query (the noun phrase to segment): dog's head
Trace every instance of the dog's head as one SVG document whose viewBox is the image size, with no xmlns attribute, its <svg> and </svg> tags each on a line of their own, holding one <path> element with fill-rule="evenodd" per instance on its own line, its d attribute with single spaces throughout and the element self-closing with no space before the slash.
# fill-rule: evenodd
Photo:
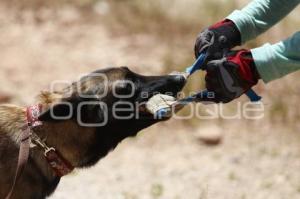
<svg viewBox="0 0 300 199">
<path fill-rule="evenodd" d="M 76 120 L 79 125 L 90 127 L 96 127 L 99 131 L 108 130 L 108 133 L 117 133 L 124 138 L 135 134 L 142 129 L 147 127 L 159 121 L 146 111 L 144 107 L 149 98 L 158 93 L 162 93 L 174 96 L 185 86 L 185 78 L 180 75 L 152 76 L 142 76 L 131 71 L 125 66 L 120 68 L 112 68 L 96 71 L 82 78 L 77 82 L 74 83 L 62 93 L 62 97 L 57 103 L 53 104 L 40 116 L 40 120 L 45 121 L 62 121 L 69 119 Z"/>
</svg>

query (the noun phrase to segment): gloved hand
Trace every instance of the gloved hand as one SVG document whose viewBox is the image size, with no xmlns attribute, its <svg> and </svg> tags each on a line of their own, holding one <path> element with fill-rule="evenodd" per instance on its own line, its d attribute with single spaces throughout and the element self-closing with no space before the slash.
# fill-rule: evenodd
<svg viewBox="0 0 300 199">
<path fill-rule="evenodd" d="M 201 53 L 203 53 L 203 51 L 207 50 L 207 58 L 206 60 L 208 61 L 216 59 L 221 59 L 224 55 L 227 52 L 232 49 L 232 48 L 241 44 L 241 36 L 239 31 L 235 24 L 231 21 L 226 19 L 206 29 L 199 34 L 196 40 L 194 50 L 196 58 L 198 58 Z"/>
<path fill-rule="evenodd" d="M 208 91 L 214 94 L 213 98 L 211 98 L 208 100 L 218 103 L 220 102 L 227 103 L 239 97 L 246 92 L 253 86 L 256 85 L 260 77 L 256 69 L 255 64 L 250 51 L 246 50 L 241 50 L 239 51 L 232 51 L 223 58 L 218 60 L 213 60 L 208 62 L 206 70 L 207 72 L 205 79 L 206 83 L 206 87 Z"/>
</svg>

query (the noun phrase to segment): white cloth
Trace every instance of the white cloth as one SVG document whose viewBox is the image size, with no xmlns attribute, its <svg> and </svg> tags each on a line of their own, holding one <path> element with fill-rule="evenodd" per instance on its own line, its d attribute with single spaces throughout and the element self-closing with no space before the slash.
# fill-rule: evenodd
<svg viewBox="0 0 300 199">
<path fill-rule="evenodd" d="M 146 107 L 148 111 L 154 115 L 161 109 L 165 109 L 169 111 L 170 112 L 166 115 L 170 115 L 172 111 L 172 105 L 176 102 L 176 98 L 173 97 L 168 95 L 160 94 L 158 94 L 150 98 L 146 104 Z"/>
</svg>

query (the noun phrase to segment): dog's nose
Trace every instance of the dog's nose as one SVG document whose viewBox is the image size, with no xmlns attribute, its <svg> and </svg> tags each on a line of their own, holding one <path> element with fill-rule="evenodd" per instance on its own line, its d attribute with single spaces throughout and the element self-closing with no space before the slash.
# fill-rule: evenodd
<svg viewBox="0 0 300 199">
<path fill-rule="evenodd" d="M 171 82 L 170 86 L 173 87 L 174 90 L 175 88 L 175 92 L 177 92 L 181 91 L 186 83 L 186 79 L 184 75 L 180 74 L 176 75 L 171 75 L 171 79 L 170 84 Z"/>
<path fill-rule="evenodd" d="M 183 75 L 178 75 L 174 76 L 174 81 L 177 83 L 183 83 L 187 80 L 186 79 Z"/>
<path fill-rule="evenodd" d="M 170 76 L 173 82 L 177 84 L 184 84 L 186 82 L 186 78 L 185 73 L 178 73 L 176 74 L 170 74 Z"/>
<path fill-rule="evenodd" d="M 183 72 L 180 72 L 174 71 L 168 75 L 175 76 L 175 80 L 179 82 L 183 81 L 187 81 L 186 80 L 188 76 L 188 74 Z"/>
</svg>

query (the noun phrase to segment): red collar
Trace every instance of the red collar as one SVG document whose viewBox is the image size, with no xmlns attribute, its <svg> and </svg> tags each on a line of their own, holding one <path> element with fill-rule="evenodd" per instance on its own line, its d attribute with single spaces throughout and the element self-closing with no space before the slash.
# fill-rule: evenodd
<svg viewBox="0 0 300 199">
<path fill-rule="evenodd" d="M 38 118 L 42 111 L 42 105 L 35 105 L 27 107 L 26 112 L 27 122 L 29 127 L 31 131 L 31 139 L 34 144 L 38 146 L 44 151 L 44 155 L 47 161 L 57 176 L 61 177 L 66 175 L 73 171 L 74 168 L 69 161 L 68 161 L 53 147 L 48 147 L 47 144 L 34 133 L 34 128 L 42 125 L 43 123 Z"/>
</svg>

